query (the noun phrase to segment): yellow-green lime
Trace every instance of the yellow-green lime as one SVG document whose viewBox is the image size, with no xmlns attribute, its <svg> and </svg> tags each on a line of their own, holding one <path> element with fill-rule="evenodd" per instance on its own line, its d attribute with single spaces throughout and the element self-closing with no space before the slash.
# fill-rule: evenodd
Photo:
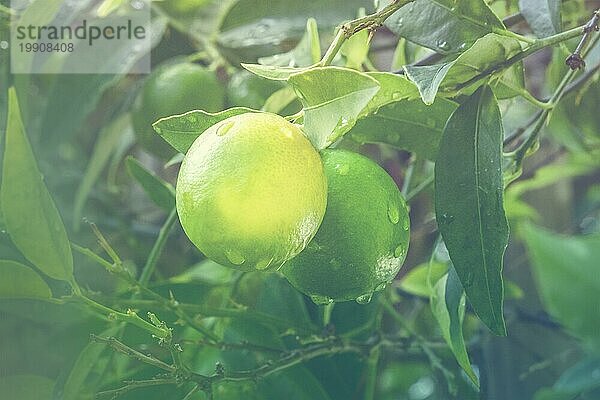
<svg viewBox="0 0 600 400">
<path fill-rule="evenodd" d="M 369 302 L 374 292 L 382 289 L 396 276 L 406 257 L 409 241 L 409 217 L 406 203 L 392 178 L 375 162 L 359 154 L 343 150 L 324 150 L 322 155 L 328 186 L 327 208 L 324 219 L 316 235 L 304 251 L 283 266 L 282 271 L 293 286 L 320 304 L 352 300 L 362 303 Z"/>
<path fill-rule="evenodd" d="M 326 208 L 327 188 L 322 163 L 318 153 L 299 128 L 277 115 L 265 113 L 247 113 L 226 119 L 205 131 L 193 144 L 184 158 L 178 178 L 176 193 L 177 209 L 183 227 L 190 240 L 208 257 L 221 264 L 244 270 L 259 270 L 276 269 L 303 250 L 316 232 L 322 220 Z"/>
<path fill-rule="evenodd" d="M 182 114 L 188 111 L 199 109 L 211 112 L 221 111 L 224 107 L 225 99 L 225 88 L 219 81 L 213 71 L 196 64 L 185 62 L 161 66 L 149 76 L 144 85 L 133 109 L 132 118 L 137 138 L 145 149 L 162 158 L 169 158 L 177 152 L 159 136 L 152 128 L 152 124 L 161 118 L 178 114 Z"/>
</svg>

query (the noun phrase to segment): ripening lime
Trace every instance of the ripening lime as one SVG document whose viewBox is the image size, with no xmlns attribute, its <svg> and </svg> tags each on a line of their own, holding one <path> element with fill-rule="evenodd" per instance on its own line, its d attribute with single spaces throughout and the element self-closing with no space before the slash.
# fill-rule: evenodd
<svg viewBox="0 0 600 400">
<path fill-rule="evenodd" d="M 383 289 L 397 274 L 407 254 L 409 239 L 409 217 L 406 203 L 392 178 L 376 163 L 359 154 L 343 150 L 325 150 L 322 154 L 328 185 L 328 201 L 324 219 L 316 235 L 304 251 L 283 266 L 282 271 L 293 286 L 310 297 L 317 303 L 323 304 L 333 301 L 355 300 L 360 303 L 368 302 L 375 291 Z"/>
<path fill-rule="evenodd" d="M 185 157 L 178 178 L 176 194 L 177 208 L 182 225 L 188 237 L 206 256 L 221 264 L 244 270 L 277 269 L 285 262 L 302 251 L 318 229 L 325 211 L 327 194 L 326 181 L 321 160 L 317 152 L 299 128 L 278 115 L 263 113 L 248 113 L 229 118 L 208 129 L 195 141 Z"/>
<path fill-rule="evenodd" d="M 221 111 L 224 107 L 225 99 L 225 89 L 218 79 L 213 71 L 196 64 L 184 62 L 160 67 L 148 77 L 135 104 L 132 116 L 135 131 L 139 142 L 145 149 L 162 158 L 169 158 L 177 152 L 159 136 L 152 128 L 152 124 L 161 118 L 199 109 L 211 112 Z"/>
</svg>

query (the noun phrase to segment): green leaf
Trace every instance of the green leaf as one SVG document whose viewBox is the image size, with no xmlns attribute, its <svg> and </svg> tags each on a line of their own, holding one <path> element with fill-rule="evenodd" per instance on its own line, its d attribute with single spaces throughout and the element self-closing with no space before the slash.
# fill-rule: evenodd
<svg viewBox="0 0 600 400">
<path fill-rule="evenodd" d="M 251 112 L 259 112 L 248 108 L 236 107 L 216 113 L 209 113 L 201 110 L 191 111 L 184 114 L 163 118 L 153 124 L 155 131 L 174 148 L 182 153 L 186 153 L 195 140 L 199 136 L 207 129 L 219 122 L 233 116 Z"/>
<path fill-rule="evenodd" d="M 438 280 L 434 287 L 431 297 L 431 307 L 433 314 L 437 321 L 444 339 L 450 348 L 456 359 L 459 364 L 475 385 L 479 386 L 478 378 L 471 366 L 463 336 L 462 329 L 465 311 L 465 297 L 463 288 L 457 275 L 454 268 L 450 268 L 447 275 Z"/>
<path fill-rule="evenodd" d="M 402 75 L 385 72 L 368 72 L 367 75 L 379 81 L 380 89 L 368 104 L 364 113 L 372 113 L 384 105 L 394 102 L 405 100 L 419 99 L 419 93 L 415 84 Z"/>
<path fill-rule="evenodd" d="M 82 350 L 74 364 L 67 378 L 63 388 L 62 400 L 70 400 L 93 399 L 97 386 L 90 382 L 90 378 L 96 370 L 100 376 L 104 368 L 106 368 L 107 360 L 101 358 L 102 353 L 107 349 L 107 344 L 101 343 L 91 342 Z M 100 337 L 109 337 L 115 335 L 122 328 L 118 327 L 113 327 L 101 333 Z"/>
<path fill-rule="evenodd" d="M 567 237 L 555 235 L 533 226 L 527 226 L 522 236 L 526 243 L 539 293 L 545 308 L 551 315 L 573 334 L 581 339 L 593 349 L 597 349 L 600 342 L 600 298 L 598 294 L 600 290 L 600 277 L 598 273 L 598 261 L 600 257 L 600 235 L 593 235 L 577 237 Z"/>
<path fill-rule="evenodd" d="M 368 30 L 361 30 L 346 40 L 340 50 L 340 53 L 346 58 L 346 67 L 354 69 L 361 70 L 363 64 L 367 58 L 369 50 L 370 43 Z"/>
<path fill-rule="evenodd" d="M 45 377 L 34 375 L 11 375 L 9 376 L 0 377 L 0 392 L 5 399 L 18 400 L 51 400 L 53 396 L 54 381 L 51 380 Z"/>
<path fill-rule="evenodd" d="M 425 104 L 429 105 L 433 103 L 435 99 L 440 86 L 450 69 L 454 64 L 455 61 L 441 64 L 422 66 L 407 66 L 404 68 L 407 76 L 411 81 L 415 83 Z"/>
<path fill-rule="evenodd" d="M 400 288 L 406 292 L 418 296 L 429 298 L 433 294 L 431 288 L 430 282 L 434 283 L 441 279 L 446 273 L 448 269 L 446 264 L 439 262 L 433 262 L 419 265 L 410 270 L 400 282 Z"/>
<path fill-rule="evenodd" d="M 307 70 L 307 68 L 290 67 L 269 65 L 254 64 L 250 64 L 242 63 L 242 67 L 254 74 L 261 77 L 272 80 L 280 81 L 284 81 L 288 80 L 291 75 L 302 72 Z"/>
<path fill-rule="evenodd" d="M 126 163 L 129 174 L 140 184 L 150 199 L 159 207 L 168 212 L 174 209 L 175 205 L 175 191 L 171 184 L 163 180 L 148 170 L 136 159 L 130 156 L 126 159 Z"/>
<path fill-rule="evenodd" d="M 73 214 L 73 224 L 76 231 L 79 227 L 83 210 L 90 193 L 108 162 L 113 155 L 115 150 L 126 131 L 131 129 L 130 117 L 128 113 L 117 118 L 101 131 L 95 144 L 93 152 L 80 185 L 79 186 L 75 198 Z"/>
<path fill-rule="evenodd" d="M 499 67 L 503 62 L 521 52 L 521 46 L 517 40 L 492 33 L 480 38 L 469 48 L 454 60 L 440 64 L 425 66 L 405 66 L 407 77 L 416 84 L 423 100 L 427 105 L 432 102 L 439 91 L 451 96 L 456 94 L 456 90 L 462 85 L 476 77 L 483 76 Z M 523 79 L 519 74 L 523 73 L 516 69 L 501 79 L 505 84 L 518 88 L 518 82 Z M 483 83 L 483 78 L 477 84 L 473 83 L 473 89 Z M 514 96 L 514 93 L 502 93 L 506 97 Z"/>
<path fill-rule="evenodd" d="M 350 69 L 335 67 L 321 67 L 308 70 L 291 76 L 288 81 L 294 88 L 304 107 L 304 131 L 317 149 L 325 148 L 340 138 L 354 126 L 359 115 L 379 90 L 379 84 L 377 80 L 363 73 Z"/>
<path fill-rule="evenodd" d="M 495 98 L 489 86 L 483 86 L 456 110 L 450 118 L 444 131 L 435 168 L 435 197 L 436 219 L 451 259 L 473 309 L 482 321 L 496 334 L 504 335 L 506 331 L 503 316 L 503 300 L 502 261 L 508 238 L 508 226 L 503 208 L 502 152 L 503 131 L 501 115 Z"/>
<path fill-rule="evenodd" d="M 408 40 L 443 54 L 459 53 L 470 46 L 479 38 L 489 33 L 500 30 L 504 30 L 504 25 L 483 0 L 456 1 L 452 0 L 418 0 L 403 7 L 386 20 L 385 24 L 391 31 Z"/>
<path fill-rule="evenodd" d="M 448 119 L 457 106 L 454 102 L 439 97 L 432 105 L 427 106 L 420 99 L 397 102 L 383 106 L 378 111 L 360 119 L 348 134 L 352 139 L 361 143 L 378 143 L 387 144 L 397 148 L 413 152 L 421 157 L 434 160 L 437 155 L 440 141 L 444 127 Z"/>
<path fill-rule="evenodd" d="M 13 242 L 26 258 L 44 273 L 53 278 L 61 280 L 68 280 L 72 277 L 73 261 L 70 245 L 65 228 L 55 205 L 45 185 L 23 127 L 16 92 L 12 87 L 9 94 L 9 109 L 3 165 L 2 185 L 0 191 L 0 200 L 7 230 Z"/>
<path fill-rule="evenodd" d="M 320 60 L 321 54 L 319 35 L 316 20 L 313 18 L 308 18 L 306 31 L 303 37 L 295 48 L 287 52 L 267 57 L 263 57 L 258 60 L 259 64 L 266 65 L 284 67 L 306 67 Z"/>
<path fill-rule="evenodd" d="M 28 267 L 17 262 L 6 260 L 0 260 L 0 275 L 2 279 L 0 282 L 0 298 L 51 298 L 52 294 L 50 289 L 46 283 L 35 271 Z"/>
<path fill-rule="evenodd" d="M 537 37 L 547 37 L 561 32 L 561 0 L 519 0 L 519 8 L 523 16 Z"/>
<path fill-rule="evenodd" d="M 600 388 L 600 377 L 598 373 L 600 370 L 600 359 L 596 357 L 590 357 L 584 359 L 565 371 L 559 378 L 552 388 L 544 388 L 537 391 L 533 400 L 570 400 L 578 398 L 582 394 Z"/>
<path fill-rule="evenodd" d="M 373 12 L 373 2 L 368 0 L 330 0 L 325 2 L 320 0 L 293 1 L 287 0 L 238 0 L 228 11 L 222 20 L 220 31 L 216 39 L 216 43 L 225 55 L 234 58 L 233 62 L 255 62 L 258 58 L 283 53 L 299 42 L 305 31 L 307 20 L 312 17 L 316 19 L 320 30 L 324 33 L 329 33 L 342 22 L 354 19 L 359 9 L 364 7 L 368 13 Z"/>
</svg>

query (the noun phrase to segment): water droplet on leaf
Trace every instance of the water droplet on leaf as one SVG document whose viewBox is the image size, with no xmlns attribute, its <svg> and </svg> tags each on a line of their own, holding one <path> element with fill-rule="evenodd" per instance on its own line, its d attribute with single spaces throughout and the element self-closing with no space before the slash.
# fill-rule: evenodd
<svg viewBox="0 0 600 400">
<path fill-rule="evenodd" d="M 359 304 L 367 304 L 371 301 L 373 293 L 367 293 L 356 298 L 356 302 Z"/>
<path fill-rule="evenodd" d="M 318 305 L 325 305 L 333 303 L 333 299 L 329 297 L 325 296 L 314 295 L 310 296 L 310 297 L 313 302 Z"/>
</svg>

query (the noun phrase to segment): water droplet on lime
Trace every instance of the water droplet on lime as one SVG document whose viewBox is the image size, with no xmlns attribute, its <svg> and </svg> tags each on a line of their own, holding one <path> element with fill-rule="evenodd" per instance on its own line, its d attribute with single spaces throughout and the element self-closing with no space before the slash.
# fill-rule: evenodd
<svg viewBox="0 0 600 400">
<path fill-rule="evenodd" d="M 395 205 L 391 204 L 387 206 L 389 207 L 388 208 L 387 212 L 389 220 L 394 224 L 396 224 L 399 222 L 400 218 L 399 210 L 398 209 Z"/>
<path fill-rule="evenodd" d="M 339 164 L 335 166 L 339 174 L 343 176 L 347 175 L 350 169 L 350 166 L 347 164 Z"/>
<path fill-rule="evenodd" d="M 242 254 L 235 250 L 226 250 L 225 254 L 227 258 L 232 264 L 237 265 L 241 265 L 245 262 L 245 258 Z"/>
<path fill-rule="evenodd" d="M 401 258 L 405 256 L 405 251 L 406 251 L 403 245 L 401 244 L 394 249 L 394 256 L 397 258 Z"/>
<path fill-rule="evenodd" d="M 229 131 L 235 124 L 236 123 L 232 121 L 228 121 L 228 122 L 223 123 L 217 130 L 216 132 L 217 136 L 222 136 L 226 135 Z"/>
<path fill-rule="evenodd" d="M 409 229 L 409 222 L 408 218 L 407 218 L 403 220 L 402 224 L 402 228 L 406 231 L 410 230 Z"/>
<path fill-rule="evenodd" d="M 382 291 L 387 287 L 388 283 L 389 282 L 383 282 L 379 284 L 378 284 L 375 289 L 375 291 Z"/>
<path fill-rule="evenodd" d="M 269 259 L 259 260 L 254 267 L 258 270 L 262 270 L 267 268 L 272 264 L 273 260 L 273 258 Z"/>
</svg>

